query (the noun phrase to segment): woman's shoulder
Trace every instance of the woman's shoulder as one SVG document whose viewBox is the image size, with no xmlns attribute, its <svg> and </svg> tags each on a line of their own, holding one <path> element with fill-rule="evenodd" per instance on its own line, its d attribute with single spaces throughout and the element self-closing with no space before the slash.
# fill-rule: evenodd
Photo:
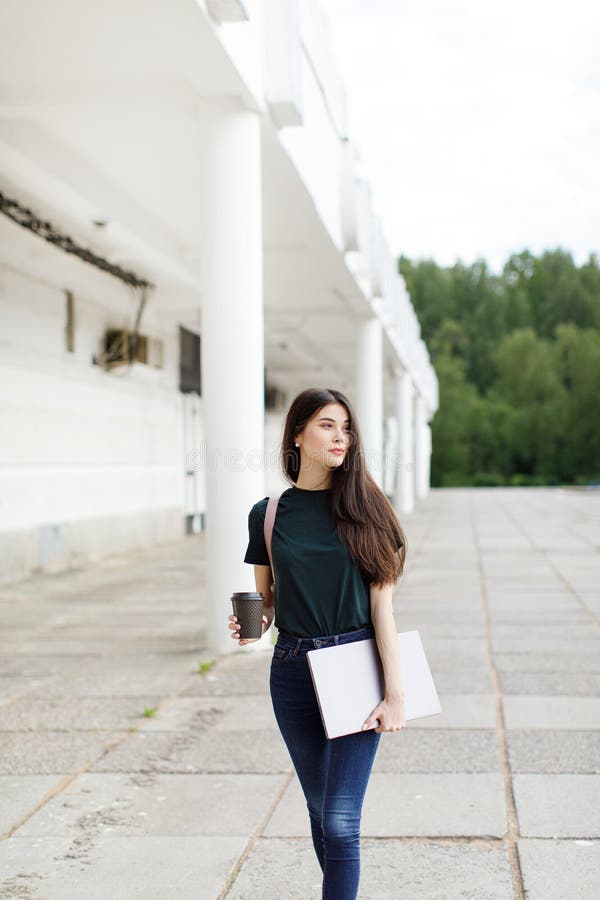
<svg viewBox="0 0 600 900">
<path fill-rule="evenodd" d="M 255 503 L 250 510 L 250 516 L 259 518 L 263 520 L 266 514 L 266 510 L 270 496 L 266 496 Z M 280 501 L 290 492 L 289 488 L 281 492 L 275 492 L 271 495 L 274 497 L 279 496 Z"/>
<path fill-rule="evenodd" d="M 258 501 L 251 507 L 250 512 L 250 516 L 254 516 L 258 515 L 264 517 L 269 498 L 268 496 Z"/>
</svg>

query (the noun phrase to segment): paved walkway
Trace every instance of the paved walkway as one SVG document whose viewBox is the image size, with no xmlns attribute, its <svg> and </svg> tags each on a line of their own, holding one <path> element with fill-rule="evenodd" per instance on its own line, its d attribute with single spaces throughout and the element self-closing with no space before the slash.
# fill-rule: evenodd
<svg viewBox="0 0 600 900">
<path fill-rule="evenodd" d="M 0 591 L 0 897 L 51 900 L 255 900 L 320 897 L 320 872 L 310 842 L 307 810 L 274 719 L 268 693 L 269 652 L 236 651 L 199 673 L 199 663 L 211 661 L 203 644 L 203 537 L 105 562 L 82 571 L 34 579 Z M 600 492 L 591 490 L 484 489 L 435 491 L 405 522 L 411 560 L 394 596 L 398 630 L 419 628 L 444 708 L 440 716 L 414 721 L 398 734 L 383 734 L 363 808 L 362 900 L 510 900 L 570 900 L 600 897 L 600 636 Z"/>
</svg>

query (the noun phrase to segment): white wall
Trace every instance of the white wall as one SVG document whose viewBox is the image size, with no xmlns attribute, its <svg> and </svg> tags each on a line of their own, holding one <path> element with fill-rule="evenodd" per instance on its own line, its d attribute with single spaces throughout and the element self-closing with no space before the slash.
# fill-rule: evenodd
<svg viewBox="0 0 600 900">
<path fill-rule="evenodd" d="M 107 533 L 119 534 L 119 546 L 131 544 L 147 541 L 149 529 L 159 537 L 178 537 L 183 531 L 183 468 L 181 395 L 177 389 L 178 334 L 161 334 L 160 325 L 151 311 L 143 320 L 142 332 L 166 339 L 166 370 L 152 370 L 143 364 L 109 373 L 91 363 L 92 354 L 98 352 L 105 327 L 126 325 L 129 311 L 125 305 L 118 313 L 94 302 L 94 297 L 76 297 L 75 353 L 65 350 L 65 293 L 55 287 L 6 268 L 0 268 L 0 531 L 6 547 L 11 547 L 4 577 L 20 577 L 27 569 L 61 567 L 69 562 L 72 553 L 87 553 L 83 547 L 69 549 L 73 523 L 104 522 Z M 54 562 L 46 541 L 52 529 L 66 529 L 57 544 Z M 98 525 L 98 547 L 110 548 L 110 535 L 102 538 L 102 525 Z M 137 523 L 129 529 L 113 529 L 117 518 Z M 23 539 L 27 546 L 27 559 L 21 558 Z M 140 529 L 140 513 L 147 522 Z"/>
</svg>

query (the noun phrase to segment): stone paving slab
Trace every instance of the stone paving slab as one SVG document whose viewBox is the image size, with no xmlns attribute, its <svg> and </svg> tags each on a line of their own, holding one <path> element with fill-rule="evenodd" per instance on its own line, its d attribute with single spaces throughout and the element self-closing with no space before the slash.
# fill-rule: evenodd
<svg viewBox="0 0 600 900">
<path fill-rule="evenodd" d="M 494 653 L 495 666 L 500 670 L 524 671 L 587 672 L 595 672 L 600 673 L 600 654 L 572 653 L 563 652 L 550 654 L 530 653 Z"/>
<path fill-rule="evenodd" d="M 279 736 L 271 729 L 253 729 L 251 742 L 246 731 L 202 731 L 198 733 L 177 732 L 173 733 L 136 733 L 127 741 L 107 754 L 90 768 L 94 772 L 126 772 L 203 773 L 236 772 L 252 774 L 284 773 L 290 770 L 291 763 L 287 749 Z"/>
<path fill-rule="evenodd" d="M 593 638 L 597 641 L 600 640 L 600 634 L 597 628 L 587 615 L 582 621 L 564 621 L 538 622 L 535 629 L 535 633 L 530 635 L 533 640 L 540 638 L 548 638 L 569 639 L 580 639 Z M 493 629 L 493 640 L 514 638 L 519 639 L 523 637 L 523 626 L 519 623 L 496 623 Z"/>
<path fill-rule="evenodd" d="M 490 620 L 494 628 L 499 625 L 514 625 L 534 633 L 541 627 L 548 625 L 558 626 L 562 623 L 568 626 L 574 625 L 589 626 L 590 620 L 589 614 L 579 606 L 573 603 L 569 610 L 559 610 L 545 609 L 541 610 L 522 608 L 506 609 L 500 606 L 496 607 L 490 607 Z M 539 623 L 543 617 L 543 626 Z"/>
<path fill-rule="evenodd" d="M 27 814 L 37 805 L 41 798 L 59 782 L 59 776 L 53 775 L 16 776 L 0 775 L 0 835 L 9 831 L 17 821 Z"/>
<path fill-rule="evenodd" d="M 6 817 L 26 815 L 62 777 L 102 753 L 102 758 L 29 819 L 15 835 L 24 851 L 6 863 L 9 841 L 0 842 L 0 896 L 59 898 L 103 897 L 185 898 L 216 900 L 249 837 L 291 776 L 267 828 L 244 864 L 230 895 L 264 899 L 300 894 L 320 898 L 321 875 L 312 846 L 306 803 L 275 721 L 269 695 L 269 669 L 275 628 L 260 647 L 233 650 L 200 676 L 198 666 L 215 660 L 203 643 L 206 614 L 201 592 L 206 572 L 202 536 L 104 561 L 79 572 L 37 577 L 0 593 L 0 614 L 4 656 L 0 655 L 0 720 L 9 728 L 37 729 L 0 732 L 0 763 L 24 775 L 0 774 Z M 411 722 L 400 734 L 383 735 L 364 805 L 362 898 L 482 899 L 513 897 L 505 840 L 506 820 L 493 687 L 487 655 L 487 615 L 503 699 L 508 751 L 524 848 L 551 844 L 544 832 L 559 823 L 570 852 L 594 833 L 598 795 L 596 714 L 600 683 L 597 631 L 581 600 L 600 610 L 599 528 L 590 544 L 592 506 L 600 497 L 579 491 L 458 489 L 433 492 L 406 522 L 414 551 L 394 603 L 398 630 L 420 630 L 443 706 L 443 714 Z M 134 720 L 135 731 L 91 730 L 99 725 L 127 725 L 129 713 L 161 703 L 156 716 Z M 21 862 L 53 844 L 45 879 Z M 526 888 L 552 864 L 534 852 L 526 874 Z M 564 890 L 564 870 L 578 861 L 566 855 L 554 882 Z M 105 753 L 101 744 L 117 735 L 125 743 Z M 186 876 L 173 893 L 173 877 Z M 22 652 L 44 646 L 40 656 Z M 37 680 L 33 693 L 19 695 Z"/>
<path fill-rule="evenodd" d="M 453 652 L 448 646 L 445 650 L 441 649 L 436 652 L 431 652 L 428 645 L 424 643 L 424 648 L 431 670 L 435 668 L 445 670 L 452 671 L 458 674 L 462 671 L 472 673 L 473 677 L 483 678 L 489 675 L 489 667 L 487 663 L 487 658 L 482 652 L 478 658 L 461 655 L 459 650 Z"/>
<path fill-rule="evenodd" d="M 507 735 L 507 741 L 511 772 L 600 774 L 600 739 L 597 731 L 536 730 L 528 731 L 511 730 Z"/>
<path fill-rule="evenodd" d="M 8 701 L 12 699 L 35 691 L 42 686 L 47 685 L 49 680 L 52 676 L 45 677 L 33 676 L 9 676 L 5 677 L 0 677 L 0 707 Z"/>
<path fill-rule="evenodd" d="M 600 779 L 593 775 L 585 774 L 517 774 L 512 777 L 521 835 L 525 837 L 547 837 L 600 838 Z"/>
<path fill-rule="evenodd" d="M 74 698 L 111 696 L 116 697 L 144 697 L 148 695 L 159 694 L 163 697 L 168 695 L 180 687 L 185 677 L 192 675 L 199 658 L 196 654 L 188 660 L 158 662 L 141 665 L 122 664 L 115 660 L 109 664 L 97 663 L 69 675 L 61 675 L 44 689 L 44 695 L 50 697 L 69 697 Z"/>
<path fill-rule="evenodd" d="M 454 668 L 450 658 L 443 661 L 430 660 L 430 670 L 439 696 L 453 694 L 465 695 L 479 693 L 483 695 L 489 695 L 492 691 L 492 681 L 489 669 L 465 667 Z"/>
<path fill-rule="evenodd" d="M 599 576 L 597 572 L 593 572 L 586 577 L 577 577 L 574 575 L 567 575 L 566 579 L 569 583 L 570 587 L 577 593 L 586 595 L 590 594 L 595 598 L 599 579 Z"/>
<path fill-rule="evenodd" d="M 210 725 L 214 731 L 238 731 L 242 728 L 248 732 L 272 728 L 276 731 L 277 727 L 270 699 L 262 695 L 247 695 L 243 697 L 178 697 L 172 700 L 152 718 L 147 718 L 140 721 L 138 729 L 145 732 L 182 731 L 193 731 L 204 714 L 208 711 L 215 713 Z"/>
<path fill-rule="evenodd" d="M 535 728 L 546 729 L 600 729 L 600 698 L 569 696 L 555 697 L 529 695 L 525 696 L 507 696 L 503 701 L 505 724 L 508 729 L 531 729 Z"/>
<path fill-rule="evenodd" d="M 259 670 L 237 671 L 225 672 L 221 670 L 213 672 L 209 671 L 205 676 L 199 676 L 197 681 L 188 687 L 182 692 L 181 696 L 194 697 L 210 696 L 215 697 L 254 694 L 264 695 L 268 692 L 269 676 L 268 671 L 264 667 Z"/>
<path fill-rule="evenodd" d="M 462 639 L 485 639 L 485 626 L 483 622 L 478 623 L 471 621 L 461 625 L 442 621 L 425 624 L 416 614 L 411 623 L 405 618 L 395 615 L 397 631 L 418 630 L 423 641 L 439 641 L 447 638 L 452 641 Z"/>
<path fill-rule="evenodd" d="M 395 604 L 395 620 L 399 630 L 412 628 L 414 622 L 417 629 L 435 627 L 448 627 L 459 631 L 459 635 L 463 633 L 463 629 L 467 629 L 471 627 L 484 628 L 484 618 L 480 600 L 477 606 L 467 609 L 454 609 L 451 603 L 442 610 L 430 610 L 419 604 L 409 607 L 401 602 Z"/>
<path fill-rule="evenodd" d="M 564 585 L 557 577 L 545 577 L 543 572 L 533 573 L 526 570 L 525 565 L 515 568 L 514 572 L 495 575 L 483 573 L 485 578 L 487 594 L 491 598 L 501 595 L 505 592 L 510 596 L 526 595 L 532 601 L 543 598 L 548 598 L 551 604 L 553 600 L 569 595 Z"/>
<path fill-rule="evenodd" d="M 444 729 L 410 730 L 382 735 L 373 766 L 373 772 L 398 774 L 403 773 L 460 773 L 497 772 L 499 767 L 498 743 L 495 731 L 490 729 Z"/>
<path fill-rule="evenodd" d="M 426 836 L 430 837 L 455 836 L 501 837 L 506 830 L 503 781 L 498 774 L 421 774 L 393 775 L 372 772 L 363 805 L 361 833 L 366 837 Z M 267 836 L 299 837 L 310 836 L 310 827 L 306 803 L 298 779 L 294 776 L 263 833 Z"/>
<path fill-rule="evenodd" d="M 59 674 L 69 675 L 82 669 L 81 659 L 76 657 L 29 655 L 22 654 L 8 655 L 10 651 L 5 651 L 4 655 L 0 652 L 0 678 L 17 676 L 22 677 L 53 677 Z"/>
<path fill-rule="evenodd" d="M 455 609 L 459 612 L 480 609 L 481 603 L 481 588 L 478 570 L 456 574 L 445 572 L 443 560 L 432 555 L 429 560 L 422 558 L 419 563 L 420 568 L 408 573 L 404 585 L 404 593 L 400 594 L 396 602 L 399 608 L 416 609 L 420 606 L 425 609 Z M 426 568 L 435 569 L 435 565 L 443 574 L 425 572 Z"/>
<path fill-rule="evenodd" d="M 8 732 L 0 733 L 0 775 L 66 774 L 73 771 L 102 752 L 111 741 L 128 734 L 128 732 L 106 731 L 84 732 L 86 731 L 64 732 L 30 732 L 25 735 L 19 732 Z"/>
<path fill-rule="evenodd" d="M 143 701 L 136 697 L 81 697 L 74 704 L 72 698 L 52 697 L 26 697 L 19 702 L 0 707 L 0 732 L 11 731 L 37 731 L 126 730 L 137 725 L 144 712 L 144 707 L 154 707 L 164 698 L 159 694 L 146 694 Z"/>
<path fill-rule="evenodd" d="M 535 597 L 530 594 L 522 597 L 509 595 L 502 597 L 488 597 L 487 601 L 490 614 L 497 613 L 501 618 L 528 613 L 531 619 L 538 624 L 546 615 L 558 617 L 569 616 L 576 606 L 576 601 L 571 597 L 550 599 L 543 596 Z"/>
<path fill-rule="evenodd" d="M 18 835 L 32 837 L 80 837 L 89 833 L 111 835 L 161 835 L 248 836 L 258 827 L 287 776 L 275 775 L 258 775 L 248 776 L 240 774 L 215 775 L 159 774 L 145 779 L 131 774 L 100 774 L 84 773 L 28 820 L 19 830 Z"/>
<path fill-rule="evenodd" d="M 40 639 L 20 642 L 14 644 L 0 643 L 0 656 L 8 655 L 15 656 L 36 656 L 43 660 L 44 657 L 62 657 L 71 656 L 86 659 L 93 657 L 104 657 L 114 649 L 114 638 L 95 641 L 89 640 L 85 642 L 75 642 L 59 639 L 51 640 L 45 637 Z"/>
<path fill-rule="evenodd" d="M 462 665 L 486 667 L 487 663 L 487 649 L 485 643 L 479 638 L 463 638 L 453 639 L 448 637 L 436 638 L 428 637 L 427 640 L 421 635 L 424 648 L 430 663 L 439 660 L 451 659 Z"/>
<path fill-rule="evenodd" d="M 205 644 L 191 637 L 186 640 L 154 638 L 142 638 L 134 640 L 117 641 L 116 646 L 114 642 L 110 651 L 114 654 L 115 650 L 124 655 L 132 656 L 136 654 L 142 656 L 155 654 L 159 657 L 178 657 L 182 658 L 189 655 L 193 658 L 197 658 L 201 655 L 205 656 L 209 653 Z"/>
<path fill-rule="evenodd" d="M 426 617 L 432 617 L 436 616 L 449 618 L 452 614 L 452 622 L 454 616 L 465 617 L 472 615 L 479 617 L 482 615 L 482 609 L 481 590 L 479 584 L 476 590 L 465 590 L 461 588 L 454 592 L 443 581 L 439 581 L 429 587 L 419 597 L 419 592 L 411 587 L 411 600 L 400 597 L 394 601 L 394 607 L 402 615 L 406 614 L 419 616 L 421 612 Z M 439 561 L 432 561 L 435 566 Z"/>
<path fill-rule="evenodd" d="M 182 623 L 170 625 L 160 624 L 160 617 L 157 617 L 157 625 L 144 624 L 142 619 L 138 624 L 119 626 L 118 642 L 125 644 L 135 642 L 139 639 L 153 641 L 160 640 L 161 644 L 171 642 L 187 644 L 191 643 L 198 644 L 203 636 L 197 629 L 197 619 L 187 627 Z M 75 624 L 67 626 L 61 625 L 44 630 L 39 636 L 40 641 L 47 643 L 51 646 L 60 642 L 73 646 L 72 652 L 75 652 L 75 645 L 79 646 L 101 642 L 107 642 L 108 646 L 114 647 L 115 637 L 114 622 L 108 621 L 95 624 Z"/>
<path fill-rule="evenodd" d="M 518 841 L 518 852 L 527 900 L 596 900 L 600 893 L 600 841 L 576 840 L 544 840 L 529 839 Z"/>
<path fill-rule="evenodd" d="M 407 730 L 437 728 L 450 729 L 454 728 L 463 729 L 495 728 L 495 713 L 494 696 L 490 694 L 448 694 L 438 693 L 442 709 L 441 713 L 416 719 L 409 720 L 406 725 Z"/>
<path fill-rule="evenodd" d="M 513 900 L 510 871 L 506 850 L 501 844 L 488 846 L 480 844 L 367 839 L 361 839 L 361 877 L 359 897 L 363 900 L 465 900 Z M 232 900 L 278 900 L 283 897 L 293 900 L 321 900 L 321 872 L 310 840 L 306 838 L 284 839 L 262 837 L 254 846 L 228 896 Z"/>
<path fill-rule="evenodd" d="M 510 653 L 563 654 L 576 655 L 580 653 L 592 655 L 600 655 L 600 636 L 596 637 L 590 634 L 586 637 L 579 636 L 573 637 L 564 636 L 546 637 L 537 635 L 529 636 L 523 634 L 519 637 L 502 637 L 494 636 L 492 640 L 493 649 L 495 653 Z"/>
<path fill-rule="evenodd" d="M 504 600 L 517 603 L 524 602 L 538 603 L 546 599 L 550 608 L 556 603 L 560 604 L 567 600 L 574 603 L 572 592 L 560 582 L 552 582 L 544 584 L 540 578 L 529 580 L 521 573 L 517 573 L 513 580 L 492 579 L 485 575 L 486 595 L 489 601 Z"/>
<path fill-rule="evenodd" d="M 216 897 L 243 849 L 246 839 L 238 836 L 222 837 L 164 835 L 158 836 L 99 836 L 90 837 L 81 843 L 69 842 L 68 838 L 28 838 L 14 836 L 0 844 L 0 896 L 49 900 L 165 900 L 196 900 Z"/>
<path fill-rule="evenodd" d="M 501 689 L 505 697 L 516 695 L 544 695 L 588 696 L 596 698 L 600 693 L 600 673 L 570 672 L 522 672 L 500 671 L 499 678 Z"/>
<path fill-rule="evenodd" d="M 290 900 L 322 900 L 322 874 L 313 847 L 312 840 L 307 838 L 286 839 L 261 837 L 255 844 L 251 851 L 227 896 L 227 900 Z M 361 900 L 363 896 L 363 885 L 364 877 L 361 873 Z M 361 851 L 365 844 L 361 841 Z"/>
</svg>

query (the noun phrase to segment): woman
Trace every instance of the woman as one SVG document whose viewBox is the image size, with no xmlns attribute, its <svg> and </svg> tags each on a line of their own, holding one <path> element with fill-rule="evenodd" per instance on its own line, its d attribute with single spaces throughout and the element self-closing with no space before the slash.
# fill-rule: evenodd
<svg viewBox="0 0 600 900">
<path fill-rule="evenodd" d="M 276 720 L 289 752 L 307 802 L 314 848 L 323 873 L 323 900 L 356 900 L 360 875 L 360 821 L 364 795 L 382 732 L 393 732 L 405 727 L 403 687 L 392 603 L 393 585 L 403 570 L 406 551 L 405 537 L 391 504 L 366 469 L 357 420 L 349 400 L 338 390 L 309 388 L 297 395 L 287 413 L 282 444 L 282 467 L 286 480 L 293 485 L 280 495 L 272 538 L 272 553 L 276 576 L 275 597 L 271 596 L 272 579 L 263 528 L 268 496 L 255 504 L 249 512 L 249 542 L 244 561 L 254 564 L 256 587 L 264 596 L 263 635 L 274 620 L 279 633 L 271 661 L 270 690 Z M 369 715 L 361 732 L 332 739 L 326 738 L 306 656 L 307 650 L 375 637 L 385 679 L 385 698 Z M 239 639 L 237 616 L 229 615 L 230 636 L 243 645 L 253 639 Z"/>
</svg>

